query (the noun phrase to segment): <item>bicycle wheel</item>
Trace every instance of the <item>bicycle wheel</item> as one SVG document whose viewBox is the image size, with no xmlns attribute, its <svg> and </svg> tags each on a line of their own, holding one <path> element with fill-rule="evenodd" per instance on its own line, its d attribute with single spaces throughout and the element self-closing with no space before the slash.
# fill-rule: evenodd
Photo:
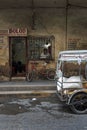
<svg viewBox="0 0 87 130">
<path fill-rule="evenodd" d="M 49 69 L 47 72 L 47 79 L 50 80 L 54 80 L 55 78 L 55 70 L 53 69 Z"/>
<path fill-rule="evenodd" d="M 71 103 L 70 107 L 73 112 L 77 114 L 83 114 L 87 113 L 87 93 L 81 92 L 77 93 L 71 98 L 70 104 Z"/>
<path fill-rule="evenodd" d="M 33 73 L 32 72 L 28 72 L 26 76 L 27 81 L 30 81 L 28 82 L 32 81 L 33 77 Z"/>
</svg>

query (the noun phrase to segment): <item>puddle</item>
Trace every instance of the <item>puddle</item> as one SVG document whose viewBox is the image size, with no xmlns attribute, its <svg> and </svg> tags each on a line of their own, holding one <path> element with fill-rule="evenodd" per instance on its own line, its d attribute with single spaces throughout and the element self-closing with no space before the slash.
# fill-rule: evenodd
<svg viewBox="0 0 87 130">
<path fill-rule="evenodd" d="M 57 96 L 55 95 L 51 95 L 53 96 L 43 97 L 37 97 L 33 96 L 35 97 L 26 98 L 22 97 L 23 98 L 9 98 L 9 97 L 2 100 L 1 99 L 0 110 L 0 114 L 9 114 L 13 115 L 12 114 L 14 115 L 19 113 L 30 112 L 34 112 L 45 111 L 50 113 L 51 114 L 56 113 L 53 115 L 57 115 L 60 111 L 61 114 L 64 110 L 64 112 L 67 112 L 67 108 L 66 110 L 58 100 Z"/>
</svg>

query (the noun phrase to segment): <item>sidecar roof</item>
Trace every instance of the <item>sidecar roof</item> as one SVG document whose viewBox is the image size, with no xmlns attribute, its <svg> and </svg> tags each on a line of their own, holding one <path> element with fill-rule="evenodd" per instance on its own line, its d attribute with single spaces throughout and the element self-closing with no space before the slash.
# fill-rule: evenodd
<svg viewBox="0 0 87 130">
<path fill-rule="evenodd" d="M 58 60 L 65 61 L 87 61 L 87 50 L 74 50 L 76 51 L 72 50 L 70 51 L 62 51 L 59 53 Z"/>
</svg>

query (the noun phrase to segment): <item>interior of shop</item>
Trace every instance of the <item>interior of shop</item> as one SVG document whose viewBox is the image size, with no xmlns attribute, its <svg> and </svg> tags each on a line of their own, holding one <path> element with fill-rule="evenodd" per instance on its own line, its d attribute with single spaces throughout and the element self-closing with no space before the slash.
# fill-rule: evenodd
<svg viewBox="0 0 87 130">
<path fill-rule="evenodd" d="M 11 66 L 12 71 L 11 69 L 12 75 L 12 77 L 25 76 L 26 72 L 26 68 L 25 70 L 26 66 L 26 39 L 22 37 L 11 37 L 10 42 L 11 40 L 11 49 L 10 49 L 12 54 L 11 57 L 11 64 L 12 68 Z"/>
</svg>

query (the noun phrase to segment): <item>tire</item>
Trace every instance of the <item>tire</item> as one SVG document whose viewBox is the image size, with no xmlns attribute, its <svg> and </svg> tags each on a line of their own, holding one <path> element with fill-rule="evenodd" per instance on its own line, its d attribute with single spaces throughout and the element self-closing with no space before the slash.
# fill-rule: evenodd
<svg viewBox="0 0 87 130">
<path fill-rule="evenodd" d="M 74 95 L 72 97 L 70 101 L 70 108 L 74 113 L 79 114 L 83 114 L 87 113 L 87 93 L 83 92 L 79 92 Z"/>
<path fill-rule="evenodd" d="M 33 73 L 32 72 L 28 72 L 30 73 L 27 73 L 26 77 L 27 81 L 30 81 L 28 82 L 32 81 L 33 77 Z"/>
<path fill-rule="evenodd" d="M 87 65 L 86 63 L 85 70 L 85 77 L 87 81 Z"/>
<path fill-rule="evenodd" d="M 50 80 L 54 80 L 55 78 L 55 70 L 53 69 L 49 69 L 47 72 L 47 79 Z"/>
</svg>

